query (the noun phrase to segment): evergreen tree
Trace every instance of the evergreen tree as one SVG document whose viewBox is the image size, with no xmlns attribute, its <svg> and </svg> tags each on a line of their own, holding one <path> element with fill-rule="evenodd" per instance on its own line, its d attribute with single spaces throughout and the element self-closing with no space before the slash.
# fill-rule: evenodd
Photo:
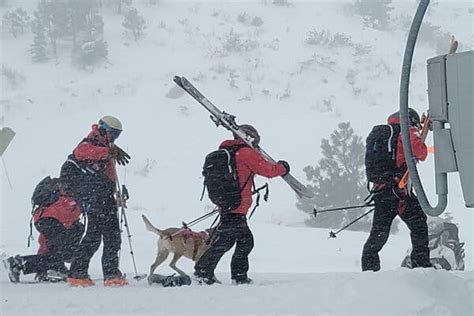
<svg viewBox="0 0 474 316">
<path fill-rule="evenodd" d="M 360 15 L 363 19 L 365 25 L 373 28 L 379 30 L 384 30 L 388 29 L 390 20 L 390 11 L 394 10 L 390 5 L 392 2 L 392 0 L 357 0 L 352 6 L 354 13 Z"/>
<path fill-rule="evenodd" d="M 69 18 L 70 19 L 71 31 L 73 45 L 73 49 L 77 49 L 78 45 L 82 45 L 83 43 L 88 42 L 94 39 L 91 22 L 98 14 L 98 9 L 99 5 L 97 0 L 88 0 L 78 1 L 70 0 L 68 4 Z M 99 15 L 102 25 L 100 32 L 100 36 L 102 36 L 103 30 L 103 24 L 102 19 Z"/>
<path fill-rule="evenodd" d="M 102 16 L 98 12 L 99 3 L 95 0 L 88 0 L 80 3 L 75 3 L 71 7 L 71 13 L 73 36 L 73 56 L 74 62 L 81 66 L 89 66 L 105 59 L 108 54 L 108 47 L 107 43 L 104 39 L 104 24 Z"/>
<path fill-rule="evenodd" d="M 120 14 L 125 10 L 132 4 L 132 0 L 114 0 L 115 4 L 116 2 L 117 9 L 117 13 Z"/>
<path fill-rule="evenodd" d="M 94 40 L 87 42 L 83 43 L 77 52 L 76 63 L 81 66 L 89 66 L 103 60 L 107 57 L 108 51 L 108 47 L 107 43 L 103 40 Z"/>
<path fill-rule="evenodd" d="M 64 7 L 64 3 L 57 0 L 41 0 L 38 4 L 37 9 L 34 14 L 36 19 L 44 28 L 45 34 L 50 46 L 51 46 L 53 55 L 56 56 L 57 54 L 57 40 L 61 32 L 64 32 L 66 28 L 64 24 L 57 22 L 63 20 L 66 15 L 67 17 L 66 11 L 61 9 L 65 8 Z"/>
<path fill-rule="evenodd" d="M 28 26 L 30 19 L 26 11 L 21 8 L 16 9 L 11 11 L 6 12 L 3 16 L 2 21 L 2 25 L 4 28 L 8 28 L 13 37 L 24 34 L 24 29 Z"/>
<path fill-rule="evenodd" d="M 126 30 L 132 34 L 135 41 L 136 41 L 141 37 L 143 36 L 144 31 L 146 28 L 146 23 L 144 19 L 138 12 L 136 8 L 130 8 L 130 9 L 125 16 L 124 20 L 122 24 L 126 29 Z"/>
<path fill-rule="evenodd" d="M 32 31 L 34 35 L 33 42 L 31 46 L 30 52 L 32 56 L 33 62 L 43 62 L 49 59 L 47 52 L 47 46 L 48 46 L 45 34 L 45 30 L 44 26 L 41 22 L 41 20 L 37 18 L 32 22 Z"/>
<path fill-rule="evenodd" d="M 360 136 L 355 134 L 349 122 L 338 123 L 338 129 L 331 134 L 329 139 L 322 139 L 321 148 L 323 157 L 319 161 L 315 167 L 309 166 L 304 168 L 308 179 L 312 182 L 310 186 L 315 193 L 316 208 L 321 209 L 335 207 L 339 207 L 363 204 L 363 200 L 368 194 L 366 187 L 365 166 L 364 168 L 365 147 Z M 311 215 L 311 219 L 307 222 L 312 226 L 329 228 L 333 229 L 342 227 L 369 209 L 363 209 L 321 213 L 314 217 L 313 212 L 314 204 L 300 197 L 297 205 L 299 209 Z M 370 230 L 371 216 L 367 216 L 348 228 L 354 230 Z"/>
</svg>

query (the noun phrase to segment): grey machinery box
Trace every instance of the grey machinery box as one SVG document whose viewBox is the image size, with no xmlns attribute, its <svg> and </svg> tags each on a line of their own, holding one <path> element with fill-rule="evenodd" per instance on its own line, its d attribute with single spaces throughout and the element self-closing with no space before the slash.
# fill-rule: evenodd
<svg viewBox="0 0 474 316">
<path fill-rule="evenodd" d="M 434 57 L 428 60 L 428 87 L 429 109 L 431 117 L 434 123 L 435 167 L 435 173 L 459 172 L 466 207 L 474 207 L 474 84 L 473 80 L 474 68 L 474 51 L 458 53 Z"/>
</svg>

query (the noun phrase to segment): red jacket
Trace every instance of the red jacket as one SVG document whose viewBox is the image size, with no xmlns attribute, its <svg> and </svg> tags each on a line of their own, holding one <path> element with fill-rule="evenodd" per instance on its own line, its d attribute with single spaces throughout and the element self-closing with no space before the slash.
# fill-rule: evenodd
<svg viewBox="0 0 474 316">
<path fill-rule="evenodd" d="M 274 164 L 266 160 L 254 149 L 250 147 L 243 147 L 236 152 L 236 166 L 241 188 L 245 185 L 241 193 L 241 203 L 239 207 L 231 212 L 235 213 L 246 214 L 248 211 L 252 204 L 252 188 L 253 178 L 255 174 L 270 178 L 281 176 L 287 172 L 286 168 L 281 164 Z M 226 140 L 219 145 L 219 149 L 226 148 L 239 144 L 244 144 L 244 142 L 240 140 Z"/>
<path fill-rule="evenodd" d="M 78 204 L 70 197 L 65 195 L 61 195 L 58 201 L 49 206 L 42 209 L 38 208 L 34 211 L 33 218 L 35 225 L 42 218 L 53 218 L 60 222 L 67 230 L 76 222 L 80 219 L 81 210 Z"/>
<path fill-rule="evenodd" d="M 426 158 L 428 153 L 427 151 L 427 147 L 420 137 L 419 132 L 416 128 L 410 126 L 409 130 L 411 145 L 413 154 L 415 158 L 419 161 L 424 161 Z M 397 167 L 401 169 L 404 173 L 407 167 L 406 166 L 402 141 L 402 137 L 400 133 L 397 142 L 397 152 L 396 163 Z M 400 120 L 398 116 L 388 117 L 388 124 L 400 124 Z"/>
<path fill-rule="evenodd" d="M 65 195 L 61 195 L 58 201 L 49 206 L 42 209 L 38 208 L 34 210 L 33 218 L 35 225 L 38 223 L 41 218 L 53 218 L 63 224 L 66 229 L 68 229 L 75 223 L 80 220 L 81 210 L 78 204 L 71 198 Z M 39 245 L 38 254 L 44 254 L 48 252 L 48 248 L 47 241 L 46 237 L 40 233 L 38 239 Z"/>
<path fill-rule="evenodd" d="M 92 127 L 92 130 L 86 138 L 74 149 L 73 154 L 78 161 L 88 161 L 94 169 L 102 172 L 115 184 L 115 170 L 114 163 L 110 156 L 110 141 L 106 135 L 101 135 L 99 131 L 99 126 L 95 123 Z"/>
</svg>

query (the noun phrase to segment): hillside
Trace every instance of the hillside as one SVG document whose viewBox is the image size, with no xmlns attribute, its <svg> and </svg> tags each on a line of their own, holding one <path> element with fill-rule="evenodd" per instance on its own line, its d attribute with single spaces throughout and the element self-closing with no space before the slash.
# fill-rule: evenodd
<svg viewBox="0 0 474 316">
<path fill-rule="evenodd" d="M 11 188 L 1 166 L 0 213 L 0 253 L 35 253 L 35 248 L 26 249 L 31 193 L 39 180 L 48 175 L 58 175 L 62 162 L 100 116 L 110 114 L 119 117 L 125 126 L 118 144 L 133 156 L 130 165 L 119 170 L 120 180 L 128 185 L 131 196 L 128 213 L 139 270 L 146 273 L 155 253 L 155 237 L 144 230 L 140 215 L 145 214 L 159 227 L 177 226 L 201 215 L 211 208 L 209 200 L 199 201 L 202 188 L 201 170 L 205 155 L 230 134 L 221 128 L 216 128 L 199 105 L 185 94 L 171 98 L 174 74 L 186 76 L 214 103 L 237 117 L 237 122 L 256 125 L 262 136 L 261 146 L 275 158 L 289 160 L 295 177 L 305 182 L 304 166 L 315 164 L 321 156 L 319 143 L 343 122 L 349 121 L 357 134 L 365 138 L 373 125 L 384 122 L 387 116 L 397 110 L 401 61 L 410 20 L 417 1 L 393 1 L 389 29 L 382 31 L 365 26 L 361 17 L 348 11 L 348 1 L 291 1 L 289 6 L 274 5 L 272 1 L 160 1 L 156 4 L 133 0 L 148 25 L 144 37 L 136 41 L 123 34 L 122 17 L 109 8 L 103 8 L 104 37 L 109 47 L 108 62 L 94 68 L 80 69 L 71 64 L 70 48 L 65 40 L 59 47 L 58 59 L 34 64 L 28 51 L 33 40 L 30 31 L 15 39 L 4 30 L 1 34 L 1 64 L 24 77 L 16 87 L 2 75 L 0 106 L 0 127 L 11 126 L 18 134 L 3 157 L 11 182 Z M 227 307 L 232 313 L 261 314 L 439 314 L 466 315 L 472 313 L 473 285 L 474 215 L 464 205 L 457 175 L 450 177 L 448 210 L 460 227 L 460 240 L 465 241 L 467 272 L 407 271 L 397 268 L 410 244 L 406 228 L 391 237 L 382 254 L 383 272 L 376 276 L 360 273 L 360 252 L 368 233 L 345 232 L 336 239 L 327 240 L 327 231 L 303 226 L 307 215 L 296 209 L 296 195 L 279 179 L 270 180 L 270 201 L 260 206 L 250 223 L 257 243 L 250 259 L 256 282 L 256 288 L 236 289 L 225 283 L 221 288 L 205 289 L 204 299 L 199 287 L 172 289 L 149 288 L 142 282 L 124 290 L 111 290 L 110 295 L 101 286 L 90 290 L 67 290 L 63 285 L 51 286 L 35 299 L 39 310 L 26 304 L 30 294 L 37 293 L 35 285 L 13 286 L 3 273 L 0 279 L 1 309 L 8 314 L 121 313 L 152 314 L 191 314 L 191 305 L 199 305 L 195 313 L 204 313 L 213 306 L 215 314 Z M 426 81 L 426 59 L 437 55 L 435 39 L 444 34 L 456 34 L 463 50 L 473 49 L 472 4 L 468 1 L 440 1 L 432 3 L 425 22 L 430 25 L 420 36 L 415 55 L 411 83 L 411 106 L 422 112 L 427 108 Z M 434 199 L 433 161 L 432 156 L 419 167 L 426 189 Z M 134 275 L 123 234 L 122 268 L 129 275 Z M 92 277 L 100 278 L 100 256 L 96 255 L 91 265 Z M 228 279 L 229 254 L 218 267 L 223 279 Z M 334 40 L 314 42 L 311 37 L 324 30 Z M 18 1 L 31 16 L 35 8 L 34 1 Z M 232 309 L 238 299 L 248 303 L 242 311 Z M 56 303 L 51 305 L 44 302 L 45 296 L 53 297 Z M 83 306 L 95 296 L 103 301 Z M 191 262 L 179 263 L 191 272 Z M 182 297 L 189 298 L 190 305 L 179 303 Z M 10 6 L 0 8 L 1 15 L 14 6 Z M 379 310 L 391 302 L 391 310 Z M 377 304 L 370 308 L 370 295 Z M 446 304 L 438 299 L 447 295 Z M 195 228 L 204 229 L 209 222 Z"/>
</svg>

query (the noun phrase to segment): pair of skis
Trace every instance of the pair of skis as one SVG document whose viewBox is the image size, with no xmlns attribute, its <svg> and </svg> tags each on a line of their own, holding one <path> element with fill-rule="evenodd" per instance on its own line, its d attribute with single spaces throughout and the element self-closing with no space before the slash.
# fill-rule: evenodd
<svg viewBox="0 0 474 316">
<path fill-rule="evenodd" d="M 273 163 L 277 163 L 274 159 L 260 147 L 254 145 L 252 137 L 239 128 L 239 126 L 235 121 L 236 117 L 219 109 L 212 103 L 193 85 L 184 77 L 175 76 L 173 80 L 180 87 L 210 112 L 212 121 L 218 126 L 220 125 L 230 131 L 248 145 L 256 150 L 267 160 Z M 283 180 L 295 191 L 298 196 L 310 199 L 314 197 L 314 192 L 309 189 L 288 173 L 287 175 L 282 176 Z"/>
</svg>

